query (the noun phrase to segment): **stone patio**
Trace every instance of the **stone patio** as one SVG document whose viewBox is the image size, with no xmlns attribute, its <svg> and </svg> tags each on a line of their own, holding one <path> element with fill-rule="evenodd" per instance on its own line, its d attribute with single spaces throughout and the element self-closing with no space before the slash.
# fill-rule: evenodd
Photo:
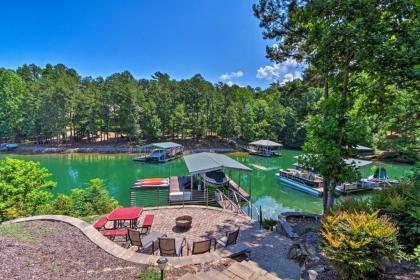
<svg viewBox="0 0 420 280">
<path fill-rule="evenodd" d="M 238 238 L 238 242 L 243 242 L 252 240 L 252 235 L 258 228 L 248 217 L 213 207 L 206 208 L 193 206 L 177 207 L 171 207 L 149 208 L 145 208 L 139 219 L 139 225 L 143 224 L 143 220 L 147 214 L 154 214 L 154 221 L 151 230 L 164 233 L 171 238 L 186 238 L 187 242 L 198 241 L 208 239 L 219 239 L 227 234 L 226 232 L 234 230 L 240 227 L 240 233 Z M 192 217 L 192 227 L 186 231 L 176 227 L 175 218 L 184 215 L 188 215 Z M 183 252 L 184 256 L 188 254 L 186 245 Z M 122 239 L 116 239 L 117 243 L 121 244 Z"/>
<path fill-rule="evenodd" d="M 212 238 L 218 239 L 225 236 L 226 232 L 240 228 L 238 242 L 247 246 L 251 251 L 251 259 L 260 268 L 265 270 L 282 279 L 298 279 L 300 274 L 300 269 L 297 263 L 287 258 L 287 254 L 288 250 L 293 243 L 292 240 L 277 233 L 259 229 L 258 223 L 251 221 L 248 217 L 218 208 L 211 207 L 207 208 L 202 206 L 188 206 L 182 207 L 168 206 L 170 207 L 150 208 L 145 208 L 139 220 L 139 224 L 141 225 L 145 216 L 150 213 L 155 215 L 153 225 L 151 230 L 166 233 L 168 237 L 185 237 L 188 242 Z M 182 231 L 175 226 L 175 221 L 176 217 L 186 215 L 192 216 L 193 220 L 191 229 Z M 183 256 L 187 256 L 187 247 L 184 246 Z M 129 249 L 135 251 L 137 247 L 132 247 Z M 205 255 L 196 255 L 198 257 Z"/>
</svg>

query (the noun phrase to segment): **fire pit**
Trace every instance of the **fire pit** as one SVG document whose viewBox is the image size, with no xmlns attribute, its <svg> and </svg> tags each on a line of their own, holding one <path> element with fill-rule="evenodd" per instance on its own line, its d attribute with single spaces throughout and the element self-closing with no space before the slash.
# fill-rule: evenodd
<svg viewBox="0 0 420 280">
<path fill-rule="evenodd" d="M 176 218 L 176 226 L 184 230 L 191 228 L 192 221 L 192 217 L 187 215 L 185 215 Z"/>
</svg>

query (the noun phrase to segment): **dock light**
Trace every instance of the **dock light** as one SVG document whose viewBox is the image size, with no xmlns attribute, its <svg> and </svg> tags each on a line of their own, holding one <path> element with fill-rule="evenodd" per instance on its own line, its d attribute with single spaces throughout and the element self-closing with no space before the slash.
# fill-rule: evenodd
<svg viewBox="0 0 420 280">
<path fill-rule="evenodd" d="M 157 264 L 161 272 L 161 280 L 165 279 L 164 278 L 164 270 L 167 264 L 168 260 L 168 259 L 164 257 L 160 257 L 157 261 Z"/>
</svg>

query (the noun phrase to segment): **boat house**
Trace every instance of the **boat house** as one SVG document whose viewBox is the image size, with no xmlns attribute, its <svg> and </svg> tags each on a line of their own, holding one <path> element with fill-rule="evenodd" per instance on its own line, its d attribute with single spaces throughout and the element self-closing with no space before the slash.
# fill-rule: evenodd
<svg viewBox="0 0 420 280">
<path fill-rule="evenodd" d="M 190 175 L 176 178 L 171 178 L 169 200 L 170 204 L 183 203 L 193 203 L 197 204 L 204 203 L 208 205 L 210 203 L 217 203 L 223 208 L 239 212 L 242 212 L 241 203 L 248 203 L 251 211 L 250 196 L 240 185 L 242 171 L 248 173 L 253 170 L 226 155 L 213 153 L 204 152 L 188 155 L 183 157 Z M 235 183 L 231 178 L 233 170 L 238 172 L 238 183 Z M 251 176 L 248 176 L 249 184 L 251 191 Z M 224 174 L 225 170 L 229 172 L 229 175 Z"/>
<path fill-rule="evenodd" d="M 184 149 L 182 145 L 172 142 L 162 142 L 158 143 L 154 143 L 146 145 L 140 147 L 140 151 L 142 151 L 142 155 L 133 159 L 133 160 L 137 161 L 156 162 L 166 162 L 170 160 L 174 159 L 182 155 Z"/>
<path fill-rule="evenodd" d="M 251 154 L 256 155 L 269 157 L 274 156 L 280 156 L 281 154 L 281 149 L 283 145 L 270 140 L 260 140 L 249 143 L 248 146 L 244 148 Z"/>
</svg>

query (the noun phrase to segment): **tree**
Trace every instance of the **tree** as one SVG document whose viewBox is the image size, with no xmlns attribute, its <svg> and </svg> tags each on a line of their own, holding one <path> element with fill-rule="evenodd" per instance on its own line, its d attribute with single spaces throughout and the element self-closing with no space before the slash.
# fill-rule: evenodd
<svg viewBox="0 0 420 280">
<path fill-rule="evenodd" d="M 312 121 L 308 128 L 313 130 L 309 135 L 305 150 L 317 157 L 324 166 L 321 172 L 326 182 L 324 190 L 324 211 L 328 212 L 333 203 L 332 196 L 337 183 L 351 178 L 349 168 L 343 166 L 343 160 L 358 143 L 357 131 L 351 131 L 353 124 L 348 121 L 348 114 L 353 104 L 355 96 L 351 94 L 350 78 L 354 73 L 363 70 L 388 84 L 392 80 L 398 80 L 403 84 L 415 77 L 416 57 L 418 58 L 418 38 L 416 34 L 419 24 L 417 19 L 418 9 L 415 1 L 398 1 L 392 2 L 386 0 L 368 1 L 355 0 L 338 2 L 332 1 L 260 0 L 258 4 L 253 6 L 255 16 L 260 20 L 260 25 L 264 30 L 263 36 L 268 39 L 275 39 L 278 43 L 267 49 L 267 56 L 277 62 L 293 59 L 307 64 L 312 72 L 321 77 L 324 89 L 324 98 L 320 107 L 321 111 L 316 120 Z M 332 133 L 327 133 L 322 125 L 315 123 L 325 121 Z M 314 164 L 317 160 L 309 160 L 308 165 Z"/>
<path fill-rule="evenodd" d="M 49 180 L 50 174 L 47 169 L 40 167 L 39 163 L 9 158 L 0 161 L 0 221 L 12 219 L 25 216 L 30 216 L 40 214 L 42 210 L 50 201 L 52 195 L 49 190 L 55 187 L 56 183 Z"/>
<path fill-rule="evenodd" d="M 0 137 L 15 137 L 22 133 L 22 127 L 23 115 L 21 110 L 23 102 L 25 95 L 25 86 L 22 80 L 16 74 L 11 71 L 7 70 L 0 70 Z"/>
</svg>

